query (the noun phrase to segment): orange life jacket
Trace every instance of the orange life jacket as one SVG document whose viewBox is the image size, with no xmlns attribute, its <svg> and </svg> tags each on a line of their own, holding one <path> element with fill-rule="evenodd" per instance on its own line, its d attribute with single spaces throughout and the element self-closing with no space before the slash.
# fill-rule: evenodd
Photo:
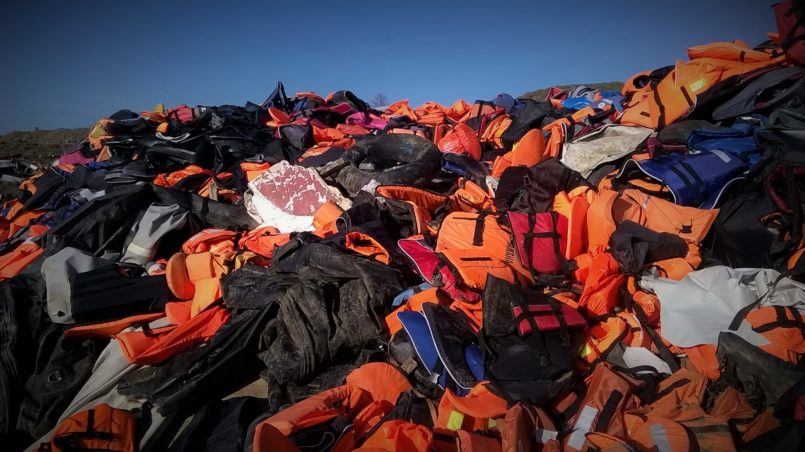
<svg viewBox="0 0 805 452">
<path fill-rule="evenodd" d="M 501 430 L 501 452 L 519 452 L 525 450 L 541 450 L 545 452 L 558 452 L 562 445 L 558 439 L 558 430 L 553 421 L 544 410 L 522 403 L 517 403 L 507 410 Z"/>
<path fill-rule="evenodd" d="M 113 408 L 106 404 L 101 404 L 87 410 L 81 411 L 67 418 L 58 425 L 52 435 L 49 444 L 42 444 L 38 450 L 52 452 L 63 452 L 83 450 L 134 452 L 135 448 L 135 418 L 129 411 Z"/>
<path fill-rule="evenodd" d="M 472 119 L 483 119 L 484 117 L 488 117 L 494 113 L 496 109 L 494 105 L 489 102 L 481 101 L 477 101 L 470 107 L 469 111 L 457 122 L 465 123 Z M 483 133 L 483 127 L 480 131 L 480 133 Z"/>
<path fill-rule="evenodd" d="M 548 138 L 543 153 L 544 159 L 551 157 L 558 158 L 560 157 L 563 145 L 568 139 L 573 138 L 568 136 L 568 129 L 572 124 L 571 120 L 566 118 L 560 118 L 547 125 L 542 129 Z"/>
<path fill-rule="evenodd" d="M 805 352 L 805 318 L 797 308 L 790 306 L 767 306 L 753 309 L 747 313 L 746 320 L 754 331 L 764 337 L 769 342 L 758 347 L 764 351 L 796 366 L 800 363 Z"/>
<path fill-rule="evenodd" d="M 569 194 L 564 192 L 560 192 L 554 197 L 553 209 L 567 219 L 568 223 L 565 258 L 569 260 L 574 258 L 583 253 L 588 249 L 587 225 L 586 217 L 590 204 L 590 200 L 594 198 L 594 193 L 585 187 L 581 190 L 574 190 Z"/>
<path fill-rule="evenodd" d="M 250 182 L 258 176 L 269 169 L 271 165 L 266 162 L 261 163 L 249 162 L 241 162 L 239 165 L 245 176 L 246 182 Z"/>
<path fill-rule="evenodd" d="M 441 224 L 435 250 L 447 259 L 465 284 L 472 288 L 482 290 L 485 286 L 487 275 L 492 274 L 514 284 L 523 284 L 531 279 L 529 272 L 520 264 L 516 257 L 509 229 L 498 221 L 498 215 L 486 212 L 476 213 L 455 212 L 448 215 Z"/>
<path fill-rule="evenodd" d="M 228 311 L 220 306 L 216 306 L 200 313 L 194 317 L 190 317 L 188 302 L 174 302 L 167 305 L 175 305 L 170 308 L 166 307 L 166 312 L 175 324 L 164 327 L 146 331 L 123 331 L 114 336 L 118 342 L 125 358 L 131 363 L 152 365 L 157 364 L 198 343 L 209 340 L 227 320 L 229 316 Z"/>
<path fill-rule="evenodd" d="M 337 232 L 336 221 L 344 211 L 335 203 L 329 200 L 321 205 L 314 214 L 313 221 L 313 225 L 316 231 L 326 237 Z"/>
<path fill-rule="evenodd" d="M 471 128 L 465 124 L 457 124 L 439 140 L 437 144 L 440 150 L 445 153 L 452 153 L 463 154 L 468 156 L 475 160 L 480 160 L 481 156 L 481 146 L 476 132 Z"/>
<path fill-rule="evenodd" d="M 501 445 L 499 440 L 495 437 L 484 435 L 485 434 L 463 431 L 458 431 L 456 434 L 456 448 L 457 452 L 501 452 Z"/>
<path fill-rule="evenodd" d="M 629 443 L 612 435 L 598 432 L 590 432 L 585 435 L 585 442 L 582 450 L 593 452 L 636 452 L 636 448 Z"/>
<path fill-rule="evenodd" d="M 635 91 L 620 119 L 622 124 L 638 125 L 655 129 L 662 128 L 687 115 L 696 104 L 697 96 L 726 78 L 755 70 L 782 60 L 782 57 L 772 58 L 764 52 L 754 51 L 735 43 L 715 43 L 687 49 L 692 61 L 687 62 L 677 61 L 675 67 L 658 82 L 649 83 L 648 89 Z M 625 87 L 623 92 L 628 92 L 633 86 Z M 743 55 L 744 60 L 739 59 Z"/>
<path fill-rule="evenodd" d="M 585 285 L 579 301 L 579 307 L 584 308 L 593 315 L 603 315 L 612 311 L 620 302 L 621 295 L 620 290 L 626 280 L 626 276 L 620 273 L 620 268 L 618 263 L 610 253 L 601 253 L 593 257 L 588 274 L 585 280 Z"/>
<path fill-rule="evenodd" d="M 571 433 L 564 438 L 563 443 L 565 450 L 583 450 L 587 432 L 596 432 L 609 434 L 617 438 L 624 439 L 628 438 L 624 418 L 624 412 L 636 408 L 641 404 L 634 392 L 638 389 L 638 384 L 630 378 L 611 369 L 606 365 L 601 363 L 596 366 L 585 380 L 586 392 L 581 398 L 580 402 L 575 405 L 579 408 L 567 422 L 565 429 Z"/>
<path fill-rule="evenodd" d="M 610 350 L 617 344 L 626 339 L 629 333 L 629 326 L 624 319 L 618 316 L 607 316 L 603 321 L 593 324 L 588 330 L 586 344 L 580 356 L 588 363 L 593 363 L 600 359 L 603 359 Z"/>
<path fill-rule="evenodd" d="M 503 148 L 504 144 L 502 138 L 503 133 L 508 129 L 512 122 L 512 119 L 506 115 L 500 115 L 489 122 L 480 137 L 480 141 L 483 143 L 492 143 L 497 148 Z"/>
<path fill-rule="evenodd" d="M 647 70 L 636 73 L 625 81 L 620 93 L 624 96 L 632 95 L 638 92 L 644 92 L 651 89 L 649 82 L 648 84 L 649 76 L 656 71 L 651 70 Z"/>
<path fill-rule="evenodd" d="M 190 165 L 182 169 L 169 173 L 158 174 L 153 181 L 154 184 L 160 186 L 168 188 L 172 187 L 189 176 L 200 174 L 205 174 L 212 178 L 213 174 L 213 171 L 202 168 L 196 165 Z"/>
<path fill-rule="evenodd" d="M 350 232 L 345 235 L 344 247 L 363 255 L 371 258 L 381 263 L 388 265 L 390 261 L 390 257 L 389 253 L 379 242 L 369 235 L 359 232 Z"/>
<path fill-rule="evenodd" d="M 438 407 L 438 416 L 434 425 L 434 432 L 446 432 L 462 430 L 470 432 L 489 430 L 498 425 L 498 420 L 502 421 L 507 411 L 507 402 L 491 392 L 482 384 L 478 384 L 465 396 L 459 397 L 451 389 L 446 389 Z"/>
<path fill-rule="evenodd" d="M 416 292 L 412 295 L 400 306 L 385 317 L 385 321 L 391 336 L 403 328 L 396 314 L 400 312 L 412 311 L 421 312 L 423 303 L 434 303 L 448 306 L 452 303 L 452 299 L 443 291 L 435 286 L 431 288 Z"/>
<path fill-rule="evenodd" d="M 418 129 L 415 130 L 402 128 L 392 128 L 385 133 L 390 134 L 400 134 L 415 135 L 423 138 L 427 138 L 425 134 L 422 130 Z"/>
<path fill-rule="evenodd" d="M 748 422 L 748 423 L 736 426 L 736 428 L 741 434 L 741 442 L 746 443 L 764 434 L 781 426 L 780 420 L 774 416 L 772 409 L 766 409 Z"/>
<path fill-rule="evenodd" d="M 704 344 L 693 347 L 683 348 L 682 350 L 686 355 L 691 365 L 698 371 L 712 380 L 716 380 L 720 374 L 720 367 L 719 362 L 716 356 L 717 347 L 713 344 Z"/>
<path fill-rule="evenodd" d="M 273 107 L 268 107 L 268 113 L 271 119 L 265 123 L 269 127 L 277 128 L 282 125 L 286 125 L 292 123 L 291 119 L 289 115 L 283 111 L 277 108 Z"/>
<path fill-rule="evenodd" d="M 641 413 L 642 416 L 648 416 L 674 418 L 689 404 L 693 402 L 699 404 L 703 403 L 709 381 L 706 376 L 692 370 L 681 368 L 660 382 L 653 400 Z"/>
<path fill-rule="evenodd" d="M 238 241 L 238 248 L 249 250 L 269 260 L 266 264 L 269 262 L 275 250 L 286 243 L 290 240 L 291 235 L 287 233 L 281 233 L 275 228 L 268 226 L 256 228 L 243 234 Z"/>
<path fill-rule="evenodd" d="M 386 110 L 382 116 L 383 119 L 388 120 L 394 117 L 402 116 L 406 116 L 413 121 L 417 121 L 418 118 L 415 112 L 410 107 L 407 99 L 405 100 L 397 101 L 388 106 Z"/>
<path fill-rule="evenodd" d="M 362 446 L 352 450 L 367 452 L 393 451 L 410 452 L 427 452 L 431 450 L 433 441 L 433 432 L 429 429 L 421 425 L 402 420 L 391 420 L 383 422 L 361 445 Z"/>
<path fill-rule="evenodd" d="M 394 406 L 401 393 L 411 389 L 411 385 L 403 375 L 391 365 L 384 363 L 370 363 L 362 366 L 349 374 L 344 385 L 333 388 L 303 400 L 281 411 L 256 425 L 253 446 L 254 452 L 264 452 L 277 450 L 278 445 L 286 446 L 282 450 L 297 450 L 290 439 L 293 434 L 308 428 L 327 423 L 339 416 L 347 417 L 353 426 L 341 436 L 331 450 L 340 451 L 352 450 L 358 441 L 364 437 Z"/>
<path fill-rule="evenodd" d="M 445 108 L 436 102 L 428 101 L 417 107 L 414 111 L 418 118 L 419 123 L 432 126 L 444 123 L 446 119 Z"/>
<path fill-rule="evenodd" d="M 492 177 L 500 177 L 505 170 L 512 166 L 524 166 L 529 167 L 537 164 L 546 158 L 545 152 L 546 146 L 542 130 L 538 129 L 531 129 L 517 142 L 514 145 L 511 151 L 496 159 L 491 172 Z"/>
<path fill-rule="evenodd" d="M 687 49 L 687 54 L 690 60 L 701 58 L 712 58 L 746 63 L 767 62 L 780 61 L 780 59 L 774 56 L 772 53 L 760 50 L 754 50 L 745 42 L 741 40 L 736 40 L 731 42 L 717 42 L 701 45 L 691 47 Z"/>
<path fill-rule="evenodd" d="M 475 212 L 481 210 L 493 211 L 496 210 L 493 201 L 493 197 L 486 191 L 473 181 L 460 178 L 458 182 L 458 189 L 449 197 L 452 206 L 454 210 L 468 212 Z"/>
<path fill-rule="evenodd" d="M 317 144 L 326 143 L 330 143 L 342 139 L 346 137 L 345 133 L 335 128 L 329 127 L 323 128 L 312 126 L 314 142 Z"/>
<path fill-rule="evenodd" d="M 733 452 L 736 450 L 729 425 L 724 421 L 706 414 L 702 408 L 696 404 L 690 404 L 672 419 L 661 417 L 649 417 L 643 422 L 635 422 L 630 432 L 630 438 L 644 450 L 663 450 L 684 452 L 692 450 Z"/>
<path fill-rule="evenodd" d="M 9 212 L 8 218 L 10 221 L 7 231 L 9 236 L 12 236 L 46 213 L 46 211 L 40 210 L 36 210 L 22 211 L 22 204 L 20 204 L 20 208 L 15 210 L 12 206 L 12 211 Z"/>
<path fill-rule="evenodd" d="M 12 278 L 17 275 L 38 258 L 44 254 L 44 251 L 39 244 L 29 240 L 27 240 L 15 248 L 0 257 L 0 281 Z"/>
<path fill-rule="evenodd" d="M 234 241 L 237 236 L 237 232 L 223 229 L 210 228 L 201 231 L 183 243 L 182 249 L 184 253 L 189 254 L 211 251 L 217 253 L 219 252 L 230 251 L 234 249 Z"/>
<path fill-rule="evenodd" d="M 151 322 L 165 316 L 165 313 L 152 313 L 140 314 L 112 321 L 76 326 L 69 328 L 64 331 L 65 336 L 78 337 L 109 338 L 129 327 L 139 324 Z"/>
<path fill-rule="evenodd" d="M 744 394 L 733 387 L 729 386 L 716 396 L 709 414 L 718 419 L 730 423 L 740 432 L 747 432 L 750 423 L 756 418 L 754 410 Z M 765 421 L 761 420 L 754 427 L 755 433 L 760 430 Z"/>
<path fill-rule="evenodd" d="M 414 230 L 411 234 L 435 234 L 437 230 L 431 223 L 433 216 L 437 210 L 449 205 L 449 197 L 441 194 L 414 187 L 399 185 L 385 185 L 376 187 L 376 195 L 392 200 L 400 201 L 408 206 L 413 215 L 414 225 Z"/>
<path fill-rule="evenodd" d="M 463 117 L 471 110 L 472 106 L 465 101 L 461 99 L 454 102 L 450 108 L 446 109 L 446 113 L 447 117 L 454 121 L 458 122 Z"/>
<path fill-rule="evenodd" d="M 587 230 L 590 247 L 601 246 L 606 247 L 617 225 L 626 220 L 631 220 L 656 232 L 666 232 L 678 235 L 689 242 L 701 243 L 718 214 L 718 209 L 705 210 L 677 205 L 659 198 L 651 196 L 634 189 L 628 189 L 618 193 L 610 190 L 599 193 L 587 211 Z"/>
</svg>

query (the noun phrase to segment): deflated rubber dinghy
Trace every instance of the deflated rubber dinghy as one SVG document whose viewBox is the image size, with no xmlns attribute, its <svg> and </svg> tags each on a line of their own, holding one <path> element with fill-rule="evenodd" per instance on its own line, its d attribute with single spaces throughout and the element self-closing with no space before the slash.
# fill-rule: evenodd
<svg viewBox="0 0 805 452">
<path fill-rule="evenodd" d="M 441 153 L 434 143 L 418 136 L 405 134 L 390 134 L 368 138 L 360 141 L 348 149 L 342 159 L 343 168 L 338 171 L 335 179 L 349 194 L 354 196 L 365 186 L 374 180 L 380 185 L 418 185 L 428 183 L 439 172 L 441 164 Z"/>
</svg>

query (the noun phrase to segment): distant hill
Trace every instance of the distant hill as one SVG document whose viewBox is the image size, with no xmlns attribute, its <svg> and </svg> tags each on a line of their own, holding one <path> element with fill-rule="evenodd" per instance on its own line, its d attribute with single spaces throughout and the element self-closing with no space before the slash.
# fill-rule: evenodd
<svg viewBox="0 0 805 452">
<path fill-rule="evenodd" d="M 571 89 L 577 86 L 583 85 L 589 87 L 604 90 L 620 90 L 625 82 L 613 81 L 612 82 L 590 83 L 583 83 L 568 85 L 556 85 L 556 87 L 567 90 Z M 520 96 L 521 99 L 529 99 L 537 101 L 544 101 L 549 88 L 546 88 L 528 92 Z"/>
<path fill-rule="evenodd" d="M 87 128 L 77 128 L 73 129 L 60 129 L 50 130 L 20 131 L 10 132 L 0 136 L 0 158 L 5 158 L 14 155 L 18 155 L 22 158 L 42 163 L 47 162 L 58 157 L 62 151 L 86 138 L 89 132 Z"/>
</svg>

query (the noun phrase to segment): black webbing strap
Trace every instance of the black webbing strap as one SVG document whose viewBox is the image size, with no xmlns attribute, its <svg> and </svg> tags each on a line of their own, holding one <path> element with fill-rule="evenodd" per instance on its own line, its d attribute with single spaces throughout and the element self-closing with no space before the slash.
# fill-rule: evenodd
<svg viewBox="0 0 805 452">
<path fill-rule="evenodd" d="M 94 423 L 95 425 L 95 411 L 94 409 L 90 409 L 87 413 L 87 423 L 86 432 L 87 434 L 91 434 L 95 432 Z"/>
<path fill-rule="evenodd" d="M 725 424 L 719 425 L 692 426 L 685 426 L 689 431 L 695 434 L 718 433 L 725 433 L 731 435 L 731 431 L 729 426 Z"/>
<path fill-rule="evenodd" d="M 550 360 L 540 331 L 533 316 L 529 315 L 530 313 L 528 306 L 525 301 L 521 292 L 517 288 L 513 288 L 508 292 L 513 293 L 509 300 L 522 310 L 522 312 L 527 313 L 525 319 L 531 328 L 531 333 L 528 337 L 532 340 L 540 358 L 540 366 L 546 366 L 550 365 Z M 518 325 L 515 323 L 515 330 Z"/>
<path fill-rule="evenodd" d="M 658 107 L 660 113 L 659 115 L 657 128 L 661 129 L 665 127 L 665 106 L 662 101 L 659 95 L 658 89 L 658 83 L 653 86 L 652 92 L 654 100 Z"/>
<path fill-rule="evenodd" d="M 797 275 L 801 273 L 805 272 L 805 266 L 802 268 L 797 268 L 781 273 L 780 274 L 771 285 L 767 292 L 761 296 L 755 301 L 746 306 L 737 312 L 730 325 L 728 330 L 736 331 L 749 312 L 759 305 L 762 301 L 774 291 L 777 285 L 784 277 Z"/>
<path fill-rule="evenodd" d="M 681 378 L 662 390 L 656 393 L 654 400 L 658 400 L 665 396 L 670 394 L 674 390 L 683 386 L 691 382 L 691 380 L 687 378 Z"/>
<path fill-rule="evenodd" d="M 533 240 L 537 238 L 550 238 L 554 246 L 554 252 L 563 274 L 569 275 L 573 272 L 570 264 L 561 252 L 561 236 L 557 229 L 558 219 L 558 214 L 554 211 L 550 212 L 552 220 L 552 231 L 548 232 L 533 232 L 536 225 L 536 214 L 531 210 L 528 214 L 528 228 L 523 238 L 523 244 L 525 255 L 525 263 L 528 269 L 533 273 Z"/>
<path fill-rule="evenodd" d="M 90 408 L 87 412 L 87 425 L 85 431 L 75 431 L 66 433 L 53 437 L 53 443 L 61 449 L 65 451 L 82 450 L 88 450 L 80 446 L 80 438 L 92 438 L 110 441 L 114 439 L 115 435 L 111 432 L 99 431 L 95 429 L 95 410 Z"/>
<path fill-rule="evenodd" d="M 581 405 L 587 394 L 589 388 L 587 385 L 581 384 L 575 388 L 572 392 L 576 397 L 574 401 L 563 411 L 558 411 L 557 413 L 562 420 L 566 422 L 573 418 L 578 412 L 581 407 Z M 584 380 L 580 376 L 579 381 Z"/>
<path fill-rule="evenodd" d="M 799 198 L 799 192 L 797 191 L 795 169 L 792 165 L 786 165 L 785 169 L 786 185 L 789 207 L 793 212 L 792 224 L 794 225 L 791 232 L 791 237 L 789 241 L 794 247 L 798 247 L 802 240 L 802 229 L 799 225 L 803 225 L 803 216 L 801 200 Z"/>
<path fill-rule="evenodd" d="M 774 305 L 773 307 L 777 316 L 777 320 L 766 324 L 755 327 L 753 325 L 753 330 L 761 334 L 772 330 L 776 328 L 797 328 L 804 337 L 805 335 L 805 323 L 800 315 L 798 310 L 790 306 L 786 307 Z M 787 313 L 792 313 L 792 319 L 789 319 Z"/>
<path fill-rule="evenodd" d="M 533 270 L 533 260 L 532 256 L 533 250 L 533 239 L 535 238 L 535 234 L 533 233 L 533 229 L 535 226 L 536 220 L 534 211 L 529 211 L 527 215 L 528 217 L 528 228 L 526 233 L 524 236 L 524 249 L 526 256 L 525 256 L 528 268 Z"/>
<path fill-rule="evenodd" d="M 594 431 L 599 432 L 606 432 L 613 416 L 623 397 L 623 393 L 617 390 L 612 392 L 603 406 L 597 421 Z"/>
<path fill-rule="evenodd" d="M 804 38 L 805 35 L 795 36 L 795 34 L 800 27 L 805 23 L 805 14 L 801 18 L 797 13 L 797 21 L 791 29 L 788 34 L 783 41 L 781 46 L 784 50 L 788 50 L 794 43 Z M 790 17 L 791 14 L 795 14 L 797 8 L 793 5 L 785 14 L 786 17 Z"/>
<path fill-rule="evenodd" d="M 680 89 L 688 105 L 688 107 L 692 106 L 694 103 L 692 99 L 685 86 L 683 85 Z"/>
<path fill-rule="evenodd" d="M 478 247 L 483 246 L 483 235 L 485 227 L 485 220 L 489 212 L 481 212 L 475 220 L 475 226 L 472 245 Z"/>
<path fill-rule="evenodd" d="M 661 358 L 669 367 L 672 372 L 676 372 L 680 367 L 674 358 L 674 356 L 655 330 L 649 326 L 647 316 L 643 310 L 639 303 L 631 303 L 631 307 L 638 321 L 643 329 L 647 334 L 657 349 Z M 628 296 L 631 300 L 631 295 Z"/>
<path fill-rule="evenodd" d="M 567 276 L 571 276 L 573 270 L 571 265 L 561 252 L 560 242 L 561 236 L 557 228 L 558 222 L 558 213 L 554 211 L 551 211 L 552 227 L 552 235 L 551 235 L 553 242 L 555 255 L 562 271 Z"/>
<path fill-rule="evenodd" d="M 551 297 L 547 297 L 549 305 L 551 306 L 551 312 L 554 314 L 558 321 L 561 341 L 561 346 L 566 348 L 571 346 L 570 335 L 568 330 L 568 326 L 561 307 L 560 303 Z"/>
</svg>

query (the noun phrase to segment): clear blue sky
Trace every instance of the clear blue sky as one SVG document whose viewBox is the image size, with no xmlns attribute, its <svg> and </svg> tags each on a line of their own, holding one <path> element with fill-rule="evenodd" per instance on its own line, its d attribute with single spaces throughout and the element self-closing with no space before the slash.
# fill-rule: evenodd
<svg viewBox="0 0 805 452">
<path fill-rule="evenodd" d="M 323 94 L 345 88 L 368 100 L 380 91 L 393 100 L 409 98 L 414 105 L 429 99 L 449 104 L 456 99 L 490 98 L 503 91 L 515 95 L 556 84 L 623 80 L 637 71 L 666 65 L 685 57 L 685 47 L 720 40 L 745 39 L 751 46 L 765 40 L 765 32 L 776 30 L 770 1 L 751 0 L 599 1 L 418 1 L 233 1 L 110 1 L 80 0 L 76 1 L 0 0 L 0 62 L 0 131 L 86 126 L 118 109 L 147 110 L 157 104 L 237 104 L 263 100 L 278 79 L 284 81 L 289 94 L 310 89 Z"/>
</svg>

